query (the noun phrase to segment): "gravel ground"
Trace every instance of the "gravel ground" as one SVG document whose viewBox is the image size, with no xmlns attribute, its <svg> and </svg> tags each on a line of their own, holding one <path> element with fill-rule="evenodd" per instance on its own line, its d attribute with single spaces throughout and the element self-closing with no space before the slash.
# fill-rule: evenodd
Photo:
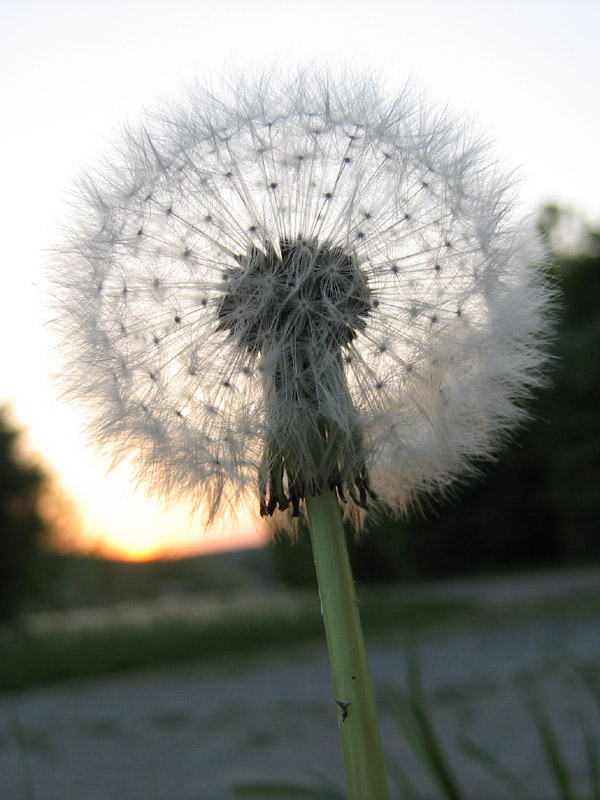
<svg viewBox="0 0 600 800">
<path fill-rule="evenodd" d="M 228 800 L 232 783 L 259 780 L 307 782 L 317 772 L 343 785 L 343 771 L 325 646 L 312 645 L 191 665 L 61 684 L 0 696 L 0 799 L 14 800 Z M 590 694 L 569 664 L 574 655 L 600 667 L 600 617 L 567 613 L 553 621 L 513 613 L 524 602 L 565 595 L 565 608 L 574 590 L 600 590 L 600 569 L 554 575 L 451 582 L 412 590 L 442 596 L 476 599 L 495 608 L 512 607 L 509 623 L 486 626 L 465 624 L 422 634 L 416 643 L 423 680 L 437 728 L 469 800 L 503 800 L 516 797 L 465 757 L 456 743 L 463 735 L 473 739 L 521 777 L 531 800 L 552 800 L 556 795 L 524 697 L 537 701 L 556 727 L 564 754 L 582 790 L 586 788 L 586 761 L 582 726 L 593 725 L 598 730 L 598 713 Z M 383 735 L 386 748 L 402 764 L 428 799 L 438 797 L 409 751 L 390 713 L 390 688 L 405 684 L 406 642 L 399 636 L 368 643 L 371 669 L 381 709 Z"/>
</svg>

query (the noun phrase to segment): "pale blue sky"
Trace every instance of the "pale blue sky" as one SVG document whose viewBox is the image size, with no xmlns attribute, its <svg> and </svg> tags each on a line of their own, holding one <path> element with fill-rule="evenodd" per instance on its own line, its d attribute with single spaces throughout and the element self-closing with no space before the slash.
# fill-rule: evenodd
<svg viewBox="0 0 600 800">
<path fill-rule="evenodd" d="M 0 220 L 4 254 L 0 300 L 0 332 L 3 361 L 0 377 L 0 402 L 11 402 L 19 422 L 29 428 L 31 445 L 57 469 L 67 490 L 80 504 L 89 531 L 101 537 L 157 546 L 176 529 L 182 542 L 207 542 L 178 515 L 166 517 L 138 497 L 133 502 L 124 471 L 105 480 L 105 464 L 84 451 L 76 411 L 59 403 L 49 384 L 49 373 L 56 365 L 42 324 L 46 252 L 57 243 L 70 183 L 82 165 L 94 162 L 124 118 L 131 118 L 158 95 L 177 92 L 181 84 L 197 78 L 218 77 L 225 69 L 255 64 L 321 61 L 373 67 L 392 88 L 412 77 L 438 100 L 473 118 L 481 130 L 496 143 L 496 153 L 519 171 L 524 211 L 533 211 L 550 200 L 581 211 L 589 220 L 600 222 L 600 147 L 600 3 L 569 0 L 562 2 L 505 1 L 445 2 L 371 0 L 367 2 L 312 0 L 301 2 L 109 0 L 102 2 L 0 0 L 0 99 L 3 121 L 0 133 L 3 160 Z"/>
</svg>

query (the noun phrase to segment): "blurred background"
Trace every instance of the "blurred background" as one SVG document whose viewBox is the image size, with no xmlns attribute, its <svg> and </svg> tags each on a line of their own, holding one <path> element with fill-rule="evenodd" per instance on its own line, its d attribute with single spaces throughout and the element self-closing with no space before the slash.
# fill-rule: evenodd
<svg viewBox="0 0 600 800">
<path fill-rule="evenodd" d="M 550 281 L 560 290 L 561 302 L 548 390 L 540 390 L 529 406 L 530 420 L 480 478 L 461 488 L 448 500 L 433 499 L 420 513 L 400 521 L 384 517 L 371 521 L 359 540 L 348 534 L 353 572 L 358 582 L 369 584 L 395 583 L 501 571 L 600 564 L 600 358 L 600 232 L 580 225 L 577 242 L 564 249 L 564 235 L 574 227 L 570 214 L 553 205 L 540 211 L 539 224 L 553 251 L 552 263 L 546 270 Z M 277 584 L 293 587 L 316 586 L 308 533 L 302 526 L 295 541 L 283 534 L 270 541 L 264 531 L 260 547 L 244 548 L 231 531 L 232 548 L 210 555 L 118 559 L 93 542 L 87 542 L 75 502 L 71 501 L 48 466 L 22 445 L 27 434 L 18 428 L 8 407 L 0 415 L 0 580 L 0 619 L 8 621 L 22 610 L 104 603 L 159 595 L 165 591 L 184 592 L 213 589 L 230 583 Z"/>
<path fill-rule="evenodd" d="M 390 89 L 413 79 L 434 97 L 470 117 L 520 179 L 520 211 L 538 221 L 554 255 L 549 277 L 563 295 L 550 388 L 531 403 L 532 424 L 520 433 L 496 466 L 446 504 L 435 501 L 423 516 L 398 523 L 380 519 L 353 553 L 358 580 L 375 582 L 439 577 L 482 570 L 589 562 L 597 557 L 598 411 L 598 349 L 597 269 L 600 198 L 594 178 L 600 174 L 598 93 L 600 12 L 594 2 L 511 3 L 376 2 L 368 9 L 359 2 L 304 3 L 301 7 L 265 2 L 140 2 L 76 3 L 3 0 L 0 87 L 6 122 L 1 131 L 5 154 L 2 200 L 4 259 L 0 313 L 3 365 L 0 371 L 1 449 L 3 468 L 3 617 L 8 617 L 20 602 L 52 602 L 50 584 L 69 585 L 59 571 L 79 553 L 88 566 L 93 554 L 105 575 L 113 561 L 175 560 L 204 553 L 260 548 L 277 578 L 297 586 L 312 581 L 311 557 L 303 535 L 293 549 L 286 540 L 271 545 L 254 508 L 242 509 L 238 520 L 218 519 L 209 529 L 186 508 L 165 508 L 133 487 L 126 464 L 108 472 L 108 461 L 97 456 L 84 437 L 81 410 L 60 396 L 53 380 L 62 367 L 48 331 L 47 261 L 69 223 L 68 201 L 74 181 L 102 157 L 123 122 L 132 120 L 161 95 L 178 94 L 185 82 L 215 80 L 232 69 L 327 62 L 376 69 Z"/>
<path fill-rule="evenodd" d="M 239 685 L 196 743 L 207 759 L 206 731 L 217 738 L 223 718 L 237 720 L 249 687 L 235 669 L 252 654 L 273 654 L 273 669 L 293 674 L 283 649 L 321 640 L 312 556 L 304 530 L 293 545 L 287 538 L 271 541 L 250 509 L 235 524 L 223 518 L 207 530 L 184 509 L 166 509 L 134 490 L 125 466 L 110 472 L 81 435 L 82 419 L 57 393 L 52 378 L 60 368 L 47 332 L 45 266 L 53 247 L 59 245 L 71 183 L 101 156 L 120 124 L 193 79 L 211 80 L 229 69 L 257 65 L 331 62 L 376 68 L 391 89 L 412 78 L 441 102 L 470 116 L 520 178 L 521 212 L 536 219 L 553 255 L 546 273 L 561 295 L 550 385 L 530 402 L 531 420 L 481 478 L 408 520 L 376 519 L 359 543 L 349 537 L 354 574 L 360 588 L 367 630 L 388 643 L 375 657 L 375 672 L 382 681 L 405 674 L 398 665 L 407 635 L 423 641 L 425 674 L 440 692 L 442 669 L 496 648 L 497 662 L 484 671 L 490 686 L 528 670 L 549 678 L 536 661 L 551 641 L 576 650 L 600 670 L 596 600 L 600 598 L 600 381 L 600 166 L 598 97 L 600 93 L 600 10 L 596 2 L 326 2 L 281 3 L 108 0 L 104 3 L 0 0 L 0 99 L 5 116 L 0 132 L 3 156 L 0 218 L 4 251 L 0 315 L 0 699 L 7 710 L 0 722 L 0 763 L 10 797 L 139 797 L 223 798 L 225 789 L 180 786 L 172 795 L 155 774 L 153 787 L 139 784 L 140 762 L 119 765 L 112 785 L 98 777 L 116 754 L 101 753 L 80 775 L 43 781 L 43 759 L 61 752 L 72 771 L 75 756 L 43 727 L 62 718 L 65 697 L 32 687 L 61 686 L 64 680 L 203 661 L 190 692 L 215 685 L 225 657 Z M 111 714 L 76 723 L 90 733 L 86 758 L 95 744 L 122 741 L 129 729 L 115 706 Z M 189 733 L 187 711 L 165 699 L 157 687 L 156 742 Z M 283 735 L 287 699 L 283 695 L 271 733 L 253 731 L 251 702 L 240 725 L 263 756 Z M 483 618 L 500 640 L 462 639 L 468 626 Z M 457 698 L 473 697 L 473 675 L 462 672 L 450 681 Z M 303 717 L 299 739 L 327 749 Z M 501 641 L 499 618 L 517 626 L 516 640 Z M 456 636 L 440 656 L 433 645 L 452 629 Z M 512 663 L 508 655 L 515 647 L 532 660 Z M 135 685 L 147 694 L 152 681 L 145 672 Z M 533 744 L 527 768 L 535 771 L 540 756 Z M 441 726 L 449 713 L 447 699 L 437 706 Z M 313 673 L 296 650 L 293 661 Z M 261 776 L 275 771 L 259 759 Z M 133 692 L 133 682 L 111 691 Z M 482 712 L 459 710 L 471 720 Z M 326 655 L 322 677 L 328 695 Z M 280 773 L 291 773 L 282 755 Z M 46 707 L 46 724 L 35 714 Z M 75 724 L 65 717 L 63 734 Z"/>
</svg>

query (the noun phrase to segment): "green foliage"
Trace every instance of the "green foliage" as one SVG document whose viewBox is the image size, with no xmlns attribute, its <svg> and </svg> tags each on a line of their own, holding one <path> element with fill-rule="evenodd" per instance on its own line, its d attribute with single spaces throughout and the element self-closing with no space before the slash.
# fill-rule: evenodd
<svg viewBox="0 0 600 800">
<path fill-rule="evenodd" d="M 445 800 L 467 800 L 467 796 L 460 788 L 452 767 L 446 758 L 442 744 L 438 738 L 428 710 L 427 701 L 422 688 L 418 666 L 413 658 L 408 666 L 408 686 L 406 690 L 390 690 L 388 701 L 395 722 L 407 742 L 422 763 L 431 782 L 437 785 L 439 796 Z M 546 714 L 542 703 L 526 700 L 556 791 L 557 800 L 583 800 L 583 795 L 578 791 L 576 777 L 571 773 L 556 731 Z M 524 800 L 533 796 L 528 787 L 508 767 L 497 760 L 495 756 L 469 740 L 463 740 L 463 750 L 493 778 L 504 784 L 510 791 L 515 800 Z M 600 751 L 597 738 L 591 731 L 585 731 L 586 751 L 592 793 L 588 800 L 598 800 L 598 775 L 600 768 Z M 395 773 L 400 774 L 402 781 L 397 783 L 402 798 L 420 800 L 419 795 L 403 790 L 406 779 L 398 763 L 392 758 L 391 762 Z M 597 683 L 586 680 L 587 687 L 598 703 Z M 592 670 L 597 682 L 597 670 Z"/>
<path fill-rule="evenodd" d="M 440 798 L 444 800 L 461 800 L 464 796 L 437 735 L 426 702 L 416 661 L 411 657 L 408 663 L 408 687 L 406 691 L 399 689 L 388 689 L 386 706 L 390 709 L 395 721 L 412 749 L 438 789 Z M 391 758 L 394 774 L 407 795 L 411 798 L 418 798 L 416 791 L 398 761 Z"/>
<path fill-rule="evenodd" d="M 385 705 L 402 737 L 422 766 L 427 781 L 435 790 L 435 795 L 425 795 L 417 789 L 400 759 L 388 752 L 387 757 L 388 769 L 398 800 L 421 800 L 433 796 L 442 800 L 470 800 L 471 796 L 464 791 L 454 766 L 447 757 L 444 744 L 438 736 L 422 684 L 418 665 L 412 653 L 408 662 L 407 687 L 388 687 L 385 696 Z M 598 738 L 590 729 L 585 731 L 587 766 L 590 777 L 590 795 L 578 789 L 578 777 L 570 770 L 556 730 L 546 715 L 542 704 L 526 699 L 526 705 L 529 709 L 554 787 L 553 800 L 600 800 L 600 748 Z M 505 786 L 514 800 L 531 800 L 536 797 L 535 788 L 529 786 L 491 753 L 465 737 L 461 743 L 463 752 L 483 769 L 492 780 Z M 274 784 L 248 783 L 232 787 L 236 795 L 246 797 L 275 798 L 335 798 L 345 796 L 333 785 L 322 787 L 284 783 Z M 599 677 L 596 664 L 575 665 L 592 697 L 600 709 Z"/>
<path fill-rule="evenodd" d="M 557 344 L 559 364 L 556 374 L 556 389 L 553 403 L 547 407 L 552 416 L 552 441 L 545 442 L 545 452 L 556 456 L 548 466 L 548 483 L 546 500 L 555 513 L 556 537 L 564 553 L 574 559 L 597 557 L 600 551 L 600 542 L 597 534 L 600 502 L 597 488 L 600 483 L 600 273 L 600 234 L 590 234 L 587 251 L 574 257 L 564 257 L 559 260 L 558 269 L 565 300 Z"/>
<path fill-rule="evenodd" d="M 13 620 L 23 599 L 33 589 L 36 561 L 45 527 L 38 510 L 38 502 L 44 479 L 41 471 L 36 467 L 26 465 L 18 456 L 16 450 L 19 433 L 10 427 L 4 410 L 0 409 L 0 623 Z"/>
<path fill-rule="evenodd" d="M 481 478 L 467 487 L 456 487 L 451 496 L 407 520 L 398 522 L 384 517 L 371 523 L 358 547 L 351 546 L 351 564 L 357 581 L 390 581 L 448 576 L 478 571 L 583 563 L 600 559 L 598 523 L 600 516 L 600 354 L 600 232 L 588 232 L 586 245 L 577 254 L 557 253 L 548 269 L 549 279 L 558 288 L 559 302 L 549 389 L 539 392 L 529 406 L 530 419 L 492 466 L 484 467 Z M 295 586 L 314 581 L 309 546 L 301 530 L 298 545 L 282 540 L 275 544 L 275 559 L 282 578 Z M 560 223 L 560 212 L 549 209 L 542 226 L 551 242 L 553 229 Z"/>
<path fill-rule="evenodd" d="M 167 596 L 179 596 L 210 591 L 228 592 L 252 589 L 261 576 L 253 572 L 250 566 L 240 563 L 227 554 L 215 554 L 177 559 L 159 559 L 141 562 L 131 562 L 112 559 L 93 554 L 65 553 L 49 550 L 43 554 L 43 567 L 44 577 L 43 590 L 31 605 L 33 611 L 99 606 L 123 602 L 150 599 Z"/>
<path fill-rule="evenodd" d="M 231 653 L 262 651 L 268 647 L 282 647 L 323 638 L 323 624 L 316 592 L 308 598 L 300 594 L 293 603 L 280 607 L 276 601 L 266 611 L 263 603 L 255 606 L 248 597 L 242 606 L 233 611 L 224 601 L 221 614 L 190 614 L 186 603 L 178 614 L 175 608 L 165 616 L 159 603 L 155 616 L 147 603 L 147 624 L 140 624 L 138 616 L 118 618 L 114 608 L 104 615 L 101 609 L 91 613 L 90 620 L 70 628 L 58 622 L 40 630 L 24 628 L 0 641 L 0 690 L 16 689 L 69 679 L 178 663 L 186 660 L 219 657 Z M 475 604 L 457 600 L 406 599 L 396 591 L 368 590 L 361 594 L 361 613 L 366 631 L 370 634 L 399 632 L 412 634 L 443 623 L 474 618 L 477 608 Z M 202 611 L 202 595 L 197 598 L 198 612 Z"/>
</svg>

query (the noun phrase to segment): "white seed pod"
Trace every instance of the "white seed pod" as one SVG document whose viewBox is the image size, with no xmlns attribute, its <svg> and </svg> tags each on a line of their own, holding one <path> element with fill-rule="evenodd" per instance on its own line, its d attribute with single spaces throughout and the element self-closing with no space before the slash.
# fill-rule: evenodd
<svg viewBox="0 0 600 800">
<path fill-rule="evenodd" d="M 548 293 L 539 276 L 540 251 L 536 235 L 511 216 L 511 185 L 461 123 L 431 111 L 407 90 L 390 101 L 369 77 L 347 79 L 338 84 L 328 75 L 302 73 L 293 80 L 251 79 L 218 96 L 199 87 L 189 91 L 186 101 L 126 132 L 120 149 L 96 175 L 82 182 L 76 221 L 52 267 L 57 313 L 67 363 L 63 373 L 68 394 L 88 403 L 92 437 L 118 459 L 133 456 L 141 478 L 161 494 L 189 499 L 214 515 L 231 500 L 254 491 L 264 515 L 288 508 L 297 515 L 307 492 L 318 493 L 325 482 L 335 488 L 348 509 L 363 508 L 376 499 L 399 512 L 421 495 L 447 486 L 494 453 L 506 432 L 523 417 L 521 402 L 539 381 L 547 331 Z"/>
</svg>

